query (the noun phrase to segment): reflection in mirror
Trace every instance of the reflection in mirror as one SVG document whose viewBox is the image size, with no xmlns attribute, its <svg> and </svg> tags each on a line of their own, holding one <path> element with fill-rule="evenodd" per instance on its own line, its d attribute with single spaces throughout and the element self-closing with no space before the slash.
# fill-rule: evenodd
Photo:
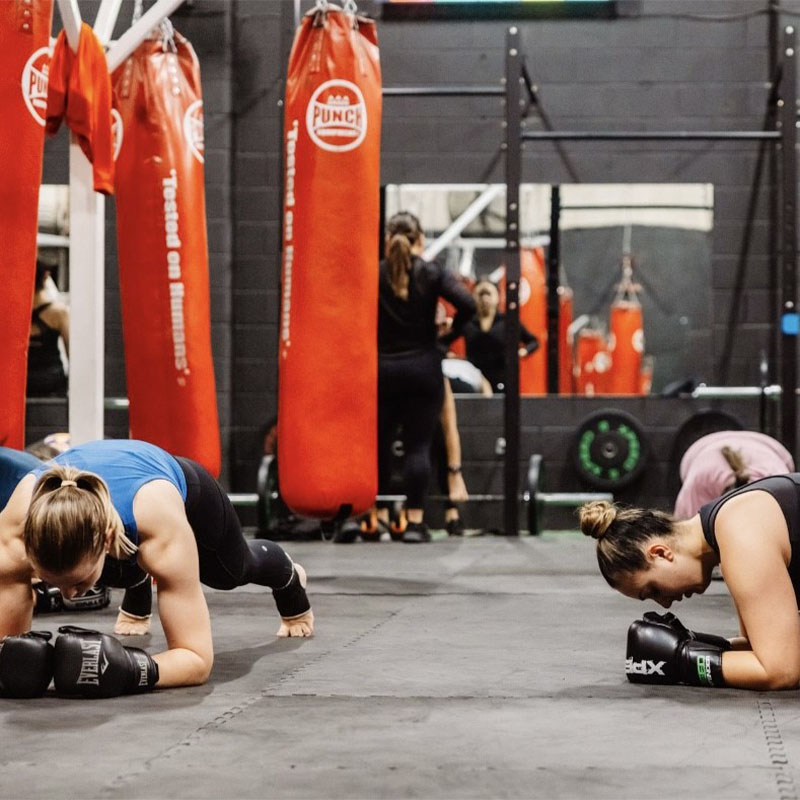
<svg viewBox="0 0 800 800">
<path fill-rule="evenodd" d="M 68 284 L 69 222 L 69 196 L 68 185 L 45 185 L 40 186 L 38 221 L 36 279 L 32 301 L 31 331 L 29 339 L 27 397 L 66 397 L 67 387 L 69 333 Z"/>
<path fill-rule="evenodd" d="M 590 395 L 659 393 L 689 378 L 710 379 L 712 369 L 710 283 L 713 218 L 713 186 L 709 184 L 562 184 L 555 195 L 549 184 L 523 184 L 520 188 L 520 218 L 521 250 L 520 320 L 541 345 L 535 350 L 523 339 L 520 343 L 520 389 L 523 394 L 545 394 L 547 385 L 547 288 L 546 271 L 552 219 L 557 219 L 559 240 L 559 320 L 560 334 L 559 392 Z M 386 186 L 385 209 L 387 218 L 399 210 L 410 210 L 420 218 L 427 240 L 424 257 L 441 259 L 473 289 L 484 277 L 497 287 L 500 315 L 504 307 L 505 190 L 502 184 L 400 184 Z M 462 340 L 453 343 L 452 349 L 463 357 L 471 347 Z M 502 392 L 502 382 L 486 376 Z"/>
</svg>

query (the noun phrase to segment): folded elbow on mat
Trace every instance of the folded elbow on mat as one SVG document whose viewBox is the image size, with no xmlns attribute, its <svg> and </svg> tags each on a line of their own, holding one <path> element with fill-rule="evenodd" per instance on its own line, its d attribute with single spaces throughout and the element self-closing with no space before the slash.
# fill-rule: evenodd
<svg viewBox="0 0 800 800">
<path fill-rule="evenodd" d="M 782 690 L 797 689 L 800 684 L 800 668 L 795 668 L 791 669 L 785 669 L 775 670 L 768 672 L 764 688 L 768 690 Z"/>
</svg>

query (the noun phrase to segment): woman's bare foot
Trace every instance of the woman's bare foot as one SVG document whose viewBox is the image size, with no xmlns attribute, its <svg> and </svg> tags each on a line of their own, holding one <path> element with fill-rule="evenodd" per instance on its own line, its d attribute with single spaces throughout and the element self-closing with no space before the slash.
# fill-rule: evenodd
<svg viewBox="0 0 800 800">
<path fill-rule="evenodd" d="M 132 616 L 121 610 L 120 610 L 113 630 L 115 634 L 125 636 L 149 634 L 151 629 L 151 617 L 141 618 Z"/>
<path fill-rule="evenodd" d="M 293 617 L 282 617 L 280 627 L 276 634 L 280 638 L 294 637 L 308 637 L 313 634 L 314 626 L 314 617 L 313 610 L 310 608 L 307 612 Z M 307 575 L 303 567 L 295 562 L 294 567 L 301 585 L 304 590 L 307 586 Z"/>
<path fill-rule="evenodd" d="M 314 617 L 313 612 L 310 608 L 309 611 L 296 617 L 290 618 L 281 618 L 281 626 L 275 635 L 282 638 L 293 637 L 308 637 L 313 634 L 314 622 Z"/>
</svg>

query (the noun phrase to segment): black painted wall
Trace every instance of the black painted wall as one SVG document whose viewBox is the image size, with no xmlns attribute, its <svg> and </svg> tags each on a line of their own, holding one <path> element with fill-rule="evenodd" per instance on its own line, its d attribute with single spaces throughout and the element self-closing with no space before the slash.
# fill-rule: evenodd
<svg viewBox="0 0 800 800">
<path fill-rule="evenodd" d="M 174 17 L 175 26 L 192 41 L 201 59 L 205 94 L 207 199 L 213 297 L 213 330 L 227 482 L 235 490 L 253 489 L 259 452 L 258 429 L 275 412 L 279 255 L 281 93 L 293 29 L 294 4 L 286 0 L 197 0 Z M 526 56 L 544 108 L 558 129 L 759 129 L 766 107 L 770 58 L 768 0 L 717 0 L 711 5 L 689 0 L 625 0 L 619 4 L 623 16 L 613 20 L 520 21 Z M 754 143 L 585 143 L 564 145 L 582 182 L 711 182 L 715 188 L 715 219 L 711 279 L 711 333 L 695 347 L 710 357 L 713 382 L 756 384 L 759 352 L 766 351 L 775 365 L 774 323 L 777 306 L 775 270 L 770 255 L 771 226 L 769 157 L 762 164 L 760 187 L 752 192 L 760 155 Z M 502 160 L 498 160 L 503 110 L 498 99 L 391 99 L 384 101 L 382 182 L 468 182 L 503 179 Z M 506 22 L 379 22 L 384 85 L 496 84 L 502 76 Z M 585 413 L 605 401 L 539 399 L 523 403 L 523 454 L 536 450 L 552 453 L 551 489 L 575 483 L 563 457 L 563 438 Z M 108 395 L 125 393 L 113 228 L 112 202 L 108 224 L 106 382 Z M 494 427 L 497 402 L 479 405 L 487 411 L 464 410 L 465 457 L 476 492 L 497 459 L 471 430 Z M 653 433 L 657 454 L 695 404 L 655 399 L 626 402 Z M 569 175 L 552 144 L 526 144 L 523 177 L 534 182 L 567 182 Z M 45 181 L 66 181 L 65 137 L 58 137 L 46 150 Z M 667 504 L 657 476 L 643 486 L 643 500 Z M 109 414 L 109 433 L 124 432 L 124 414 Z M 747 404 L 734 409 L 754 425 L 758 414 Z M 781 7 L 800 14 L 799 0 L 784 0 Z M 534 112 L 527 123 L 533 130 L 542 126 Z M 675 267 L 674 285 L 680 291 L 680 264 Z M 800 16 L 783 16 L 781 25 L 800 21 Z M 696 14 L 713 15 L 718 21 L 696 20 Z M 752 204 L 752 227 L 746 225 Z"/>
</svg>

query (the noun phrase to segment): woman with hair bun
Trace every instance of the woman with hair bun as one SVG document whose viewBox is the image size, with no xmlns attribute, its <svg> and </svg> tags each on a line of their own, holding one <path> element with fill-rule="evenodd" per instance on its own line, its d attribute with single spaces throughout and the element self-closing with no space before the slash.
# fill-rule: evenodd
<svg viewBox="0 0 800 800">
<path fill-rule="evenodd" d="M 688 631 L 673 614 L 648 613 L 632 624 L 628 632 L 627 675 L 632 682 L 723 686 L 764 690 L 798 688 L 800 680 L 800 473 L 790 473 L 756 480 L 703 506 L 695 516 L 679 521 L 661 511 L 622 507 L 606 502 L 592 502 L 579 509 L 581 532 L 595 539 L 599 569 L 609 585 L 633 599 L 654 601 L 668 609 L 674 603 L 707 590 L 715 566 L 720 566 L 740 619 L 740 635 L 731 639 Z"/>
<path fill-rule="evenodd" d="M 271 588 L 282 621 L 277 636 L 309 636 L 313 631 L 313 614 L 305 591 L 306 574 L 277 544 L 267 540 L 246 540 L 226 493 L 203 467 L 187 458 L 173 456 L 152 444 L 133 440 L 105 440 L 78 445 L 37 468 L 20 480 L 0 517 L 0 637 L 6 636 L 0 645 L 0 691 L 21 697 L 43 693 L 53 676 L 59 693 L 98 698 L 165 687 L 201 684 L 208 679 L 214 659 L 209 613 L 201 584 L 224 590 L 251 583 Z M 65 629 L 53 648 L 43 638 L 29 633 L 33 608 L 30 580 L 34 575 L 60 590 L 66 599 L 82 595 L 98 582 L 114 587 L 133 587 L 149 573 L 158 582 L 157 602 L 168 650 L 153 656 L 137 648 L 125 648 L 112 636 L 82 629 Z"/>
</svg>

